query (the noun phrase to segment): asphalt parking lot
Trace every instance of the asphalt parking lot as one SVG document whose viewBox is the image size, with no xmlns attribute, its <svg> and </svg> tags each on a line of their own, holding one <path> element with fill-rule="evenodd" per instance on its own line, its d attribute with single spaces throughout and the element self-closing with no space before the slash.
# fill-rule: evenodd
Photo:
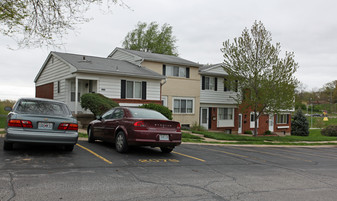
<svg viewBox="0 0 337 201">
<path fill-rule="evenodd" d="M 7 152 L 0 150 L 0 201 L 14 200 L 18 201 L 25 200 L 185 200 L 336 200 L 337 192 L 337 147 L 267 147 L 182 144 L 169 154 L 164 154 L 157 148 L 133 148 L 126 154 L 117 154 L 113 145 L 100 142 L 92 144 L 80 140 L 73 152 L 65 152 L 61 148 L 53 146 L 19 145 L 12 151 Z M 0 146 L 3 147 L 3 139 L 0 137 Z"/>
</svg>

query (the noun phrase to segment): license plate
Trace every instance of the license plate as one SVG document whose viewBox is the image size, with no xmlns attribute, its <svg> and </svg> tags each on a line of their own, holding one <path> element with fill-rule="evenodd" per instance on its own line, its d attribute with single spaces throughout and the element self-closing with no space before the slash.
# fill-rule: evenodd
<svg viewBox="0 0 337 201">
<path fill-rule="evenodd" d="M 169 135 L 159 135 L 159 140 L 164 140 L 168 141 L 169 139 Z"/>
<path fill-rule="evenodd" d="M 42 122 L 38 122 L 38 129 L 42 129 L 51 130 L 53 127 L 53 123 Z"/>
</svg>

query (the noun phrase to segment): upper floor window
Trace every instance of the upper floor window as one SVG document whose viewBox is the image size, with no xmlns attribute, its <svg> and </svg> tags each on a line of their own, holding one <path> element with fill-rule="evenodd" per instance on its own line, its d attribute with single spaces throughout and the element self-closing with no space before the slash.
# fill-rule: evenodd
<svg viewBox="0 0 337 201">
<path fill-rule="evenodd" d="M 215 77 L 202 76 L 202 90 L 212 90 L 217 91 L 217 78 Z"/>
<path fill-rule="evenodd" d="M 167 65 L 163 65 L 163 75 L 175 77 L 182 77 L 189 78 L 189 73 L 190 75 L 189 68 L 187 67 L 171 66 Z"/>
<path fill-rule="evenodd" d="M 232 81 L 231 81 L 226 78 L 224 78 L 224 91 L 231 91 L 238 92 L 238 80 Z"/>
</svg>

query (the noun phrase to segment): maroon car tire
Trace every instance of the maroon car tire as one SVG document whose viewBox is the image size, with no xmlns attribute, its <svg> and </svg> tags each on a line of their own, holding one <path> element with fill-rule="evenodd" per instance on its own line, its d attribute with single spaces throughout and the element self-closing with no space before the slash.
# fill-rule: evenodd
<svg viewBox="0 0 337 201">
<path fill-rule="evenodd" d="M 89 127 L 88 132 L 88 142 L 90 143 L 94 143 L 95 141 L 94 135 L 91 127 Z"/>
<path fill-rule="evenodd" d="M 128 150 L 128 146 L 125 134 L 123 133 L 125 132 L 119 131 L 116 136 L 115 139 L 115 143 L 116 151 L 120 153 L 124 153 Z"/>
<path fill-rule="evenodd" d="M 160 147 L 161 151 L 164 153 L 169 153 L 173 151 L 174 147 Z"/>
</svg>

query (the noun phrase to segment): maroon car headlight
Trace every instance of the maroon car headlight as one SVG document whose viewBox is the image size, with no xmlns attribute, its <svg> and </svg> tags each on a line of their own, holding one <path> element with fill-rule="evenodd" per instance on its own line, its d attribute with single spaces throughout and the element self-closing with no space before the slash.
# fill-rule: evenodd
<svg viewBox="0 0 337 201">
<path fill-rule="evenodd" d="M 147 130 L 147 128 L 144 122 L 145 121 L 138 121 L 133 124 L 134 126 L 134 130 Z"/>
</svg>

